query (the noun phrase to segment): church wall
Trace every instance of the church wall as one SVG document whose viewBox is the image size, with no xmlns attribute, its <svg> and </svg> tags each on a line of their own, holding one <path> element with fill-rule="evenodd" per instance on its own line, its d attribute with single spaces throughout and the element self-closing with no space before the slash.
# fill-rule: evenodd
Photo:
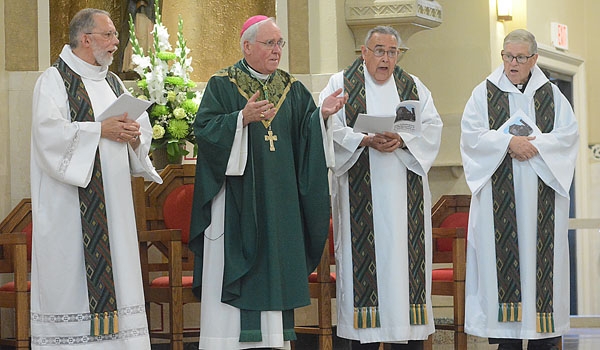
<svg viewBox="0 0 600 350">
<path fill-rule="evenodd" d="M 591 34 L 585 36 L 586 60 L 587 72 L 586 76 L 587 82 L 587 91 L 589 98 L 588 110 L 589 144 L 600 144 L 600 99 L 596 98 L 600 95 L 600 86 L 598 83 L 600 80 L 600 69 L 596 68 L 600 66 L 600 36 L 596 35 L 600 32 L 600 25 L 597 19 L 600 12 L 600 2 L 596 0 L 585 0 L 585 7 L 583 13 L 583 21 L 585 24 L 584 31 Z M 579 20 L 582 20 L 580 15 Z M 600 210 L 595 212 L 600 213 Z"/>
<path fill-rule="evenodd" d="M 242 24 L 248 17 L 259 14 L 276 17 L 276 0 L 208 0 L 196 1 L 162 0 L 163 22 L 169 30 L 171 44 L 175 45 L 177 38 L 177 26 L 179 14 L 184 21 L 184 35 L 193 59 L 192 66 L 194 70 L 192 74 L 192 80 L 205 82 L 215 72 L 236 62 L 242 57 L 239 41 L 239 34 Z"/>
<path fill-rule="evenodd" d="M 344 41 L 345 37 L 351 39 L 351 33 L 343 21 L 343 17 L 338 17 L 338 11 L 344 11 L 343 1 L 309 1 L 309 25 L 310 31 L 305 41 L 310 44 L 310 65 L 312 74 L 329 73 L 337 71 L 339 67 L 338 62 L 338 55 L 353 56 L 341 45 Z M 343 28 L 339 28 L 338 22 L 343 22 Z"/>
<path fill-rule="evenodd" d="M 19 135 L 19 137 L 10 137 L 10 151 L 11 203 L 10 210 L 15 205 L 23 198 L 30 197 L 30 144 L 31 122 L 31 111 L 33 91 L 35 83 L 39 75 L 38 71 L 30 71 L 26 72 L 9 72 L 9 89 L 8 94 L 9 100 L 8 111 L 11 135 Z"/>
<path fill-rule="evenodd" d="M 439 27 L 417 32 L 404 41 L 410 49 L 398 64 L 407 71 L 419 77 L 430 90 L 436 107 L 442 118 L 444 125 L 442 136 L 442 144 L 434 167 L 430 172 L 430 181 L 432 193 L 433 203 L 443 194 L 469 194 L 462 170 L 459 147 L 460 131 L 460 121 L 464 107 L 471 94 L 472 89 L 488 75 L 492 68 L 492 50 L 490 40 L 491 35 L 489 7 L 488 3 L 476 0 L 469 0 L 460 2 L 449 0 L 437 0 L 443 8 L 443 22 Z"/>
<path fill-rule="evenodd" d="M 5 42 L 6 69 L 10 71 L 27 71 L 36 70 L 38 65 L 37 28 L 37 0 L 23 0 L 19 1 L 9 1 L 5 3 L 4 10 L 6 14 L 5 21 L 5 29 L 6 33 Z M 21 25 L 26 22 L 30 25 Z"/>
<path fill-rule="evenodd" d="M 490 49 L 489 8 L 485 2 L 473 0 L 458 3 L 454 1 L 440 0 L 443 10 L 443 23 L 437 28 L 416 33 L 407 40 L 410 50 L 401 62 L 406 69 L 419 77 L 431 91 L 436 106 L 444 123 L 442 138 L 442 146 L 435 164 L 456 167 L 452 169 L 440 167 L 432 169 L 431 174 L 432 199 L 434 203 L 442 194 L 464 194 L 469 192 L 462 174 L 461 161 L 459 149 L 460 123 L 462 112 L 473 88 L 487 76 L 491 69 Z"/>
<path fill-rule="evenodd" d="M 551 22 L 558 22 L 568 26 L 569 42 L 569 49 L 565 52 L 583 57 L 586 53 L 585 45 L 587 36 L 592 33 L 586 31 L 586 22 L 582 20 L 582 16 L 586 11 L 585 1 L 559 1 L 527 0 L 527 29 L 536 35 L 536 40 L 540 44 L 552 45 L 551 36 Z"/>
<path fill-rule="evenodd" d="M 600 217 L 598 209 L 599 197 L 593 195 L 594 187 L 598 174 L 598 161 L 592 158 L 587 144 L 600 142 L 600 124 L 595 116 L 598 112 L 598 104 L 596 100 L 597 90 L 589 90 L 600 71 L 596 65 L 599 41 L 597 38 L 598 26 L 587 14 L 593 15 L 600 9 L 600 5 L 587 1 L 564 2 L 554 1 L 549 3 L 542 0 L 528 0 L 527 5 L 527 23 L 530 30 L 535 33 L 539 43 L 551 46 L 550 22 L 558 22 L 568 26 L 569 49 L 565 51 L 566 54 L 583 58 L 585 70 L 580 78 L 586 79 L 588 90 L 584 91 L 587 98 L 582 109 L 588 110 L 575 110 L 580 122 L 580 141 L 584 144 L 580 149 L 578 166 L 575 179 L 578 188 L 585 186 L 586 191 L 578 191 L 576 200 L 577 206 L 577 217 Z M 578 230 L 576 235 L 577 276 L 578 285 L 577 294 L 579 315 L 587 316 L 594 315 L 600 315 L 600 302 L 597 297 L 597 292 L 600 287 L 600 238 L 597 228 L 592 230 Z M 584 176 L 580 171 L 587 171 L 589 176 Z"/>
<path fill-rule="evenodd" d="M 307 0 L 293 1 L 288 2 L 288 15 L 286 19 L 288 26 L 288 32 L 286 49 L 290 53 L 289 58 L 289 70 L 295 74 L 299 73 L 306 74 L 311 72 L 310 52 L 313 48 L 310 47 L 308 39 L 312 21 L 309 18 L 309 4 Z M 282 27 L 283 18 L 278 16 L 277 21 L 280 27 Z"/>
<path fill-rule="evenodd" d="M 11 134 L 9 128 L 10 125 L 8 115 L 8 74 L 5 68 L 5 55 L 0 54 L 0 149 L 8 151 L 0 152 L 0 217 L 4 217 L 11 209 L 10 174 L 10 146 Z M 0 6 L 0 21 L 3 25 L 0 26 L 0 42 L 1 52 L 5 51 L 6 44 L 5 39 L 5 24 L 4 6 Z"/>
</svg>

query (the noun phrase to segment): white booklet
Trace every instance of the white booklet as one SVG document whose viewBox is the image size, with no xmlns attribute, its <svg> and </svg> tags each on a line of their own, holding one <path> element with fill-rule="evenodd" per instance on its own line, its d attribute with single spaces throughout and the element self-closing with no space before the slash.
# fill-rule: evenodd
<svg viewBox="0 0 600 350">
<path fill-rule="evenodd" d="M 126 112 L 128 113 L 128 119 L 135 120 L 139 118 L 139 116 L 153 103 L 150 101 L 142 100 L 135 97 L 126 93 L 123 93 L 104 111 L 94 119 L 97 121 L 102 121 L 110 117 L 121 115 Z"/>
<path fill-rule="evenodd" d="M 533 123 L 522 110 L 518 110 L 498 129 L 505 134 L 509 134 L 517 136 L 534 136 L 541 135 L 541 132 L 534 121 Z"/>
<path fill-rule="evenodd" d="M 416 136 L 421 136 L 421 130 L 420 101 L 416 100 L 407 100 L 399 103 L 396 109 L 396 115 L 388 116 L 379 116 L 364 114 L 359 114 L 353 128 L 355 132 L 373 133 L 392 132 L 402 132 L 412 134 Z"/>
</svg>

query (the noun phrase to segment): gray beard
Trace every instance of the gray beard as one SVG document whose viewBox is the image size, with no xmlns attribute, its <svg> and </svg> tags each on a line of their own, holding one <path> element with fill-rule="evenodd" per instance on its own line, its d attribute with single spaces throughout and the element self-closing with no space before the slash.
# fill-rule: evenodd
<svg viewBox="0 0 600 350">
<path fill-rule="evenodd" d="M 96 60 L 97 63 L 102 66 L 109 66 L 112 64 L 113 60 L 113 56 L 108 56 L 108 55 L 103 57 L 100 55 L 93 54 Z"/>
<path fill-rule="evenodd" d="M 108 67 L 112 64 L 114 57 L 113 55 L 110 55 L 106 53 L 107 52 L 101 50 L 97 50 L 95 46 L 93 49 L 93 54 L 96 61 L 99 65 Z"/>
</svg>

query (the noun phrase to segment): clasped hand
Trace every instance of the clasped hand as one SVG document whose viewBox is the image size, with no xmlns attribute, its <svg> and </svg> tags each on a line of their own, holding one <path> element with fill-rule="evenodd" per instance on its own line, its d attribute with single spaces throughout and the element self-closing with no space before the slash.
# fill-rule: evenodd
<svg viewBox="0 0 600 350">
<path fill-rule="evenodd" d="M 373 135 L 366 136 L 367 140 L 366 146 L 370 147 L 377 150 L 381 152 L 393 152 L 398 149 L 402 147 L 404 143 L 402 139 L 399 134 L 391 132 L 385 132 L 381 133 L 377 133 Z"/>
<path fill-rule="evenodd" d="M 508 153 L 512 158 L 521 161 L 529 160 L 533 157 L 538 154 L 538 150 L 530 141 L 535 139 L 535 136 L 513 136 L 509 142 Z"/>
<path fill-rule="evenodd" d="M 138 142 L 138 138 L 141 134 L 140 129 L 140 124 L 134 120 L 127 119 L 127 113 L 122 114 L 124 115 L 114 116 L 106 119 L 101 122 L 101 137 L 114 141 L 123 143 L 128 142 L 133 143 Z"/>
</svg>

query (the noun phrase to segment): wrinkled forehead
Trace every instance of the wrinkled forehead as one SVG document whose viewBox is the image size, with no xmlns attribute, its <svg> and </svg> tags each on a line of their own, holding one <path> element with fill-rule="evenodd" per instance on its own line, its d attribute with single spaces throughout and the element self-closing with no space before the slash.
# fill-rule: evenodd
<svg viewBox="0 0 600 350">
<path fill-rule="evenodd" d="M 518 54 L 522 54 L 529 55 L 530 53 L 530 44 L 527 42 L 523 41 L 519 41 L 517 42 L 507 42 L 504 46 L 503 51 L 506 53 L 518 55 Z"/>
<path fill-rule="evenodd" d="M 369 46 L 378 47 L 398 48 L 398 44 L 395 36 L 390 34 L 376 33 L 374 33 L 371 37 L 368 42 Z"/>
<path fill-rule="evenodd" d="M 257 40 L 261 40 L 261 41 L 273 39 L 277 39 L 275 40 L 281 39 L 281 32 L 278 26 L 274 23 L 270 21 L 269 21 L 265 23 L 264 23 L 258 28 L 257 35 Z"/>
<path fill-rule="evenodd" d="M 110 17 L 103 14 L 98 14 L 94 15 L 94 24 L 96 29 L 106 31 L 114 30 L 116 28 L 115 27 Z"/>
</svg>

